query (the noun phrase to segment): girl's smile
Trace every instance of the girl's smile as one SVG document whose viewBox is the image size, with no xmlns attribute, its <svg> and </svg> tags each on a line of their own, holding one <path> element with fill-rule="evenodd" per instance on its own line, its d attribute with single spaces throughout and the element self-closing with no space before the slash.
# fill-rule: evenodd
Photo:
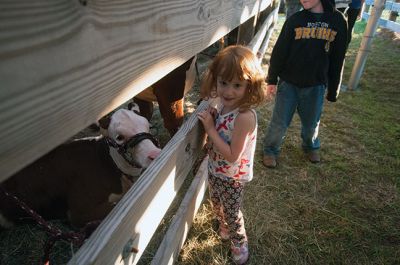
<svg viewBox="0 0 400 265">
<path fill-rule="evenodd" d="M 217 79 L 217 93 L 220 98 L 221 102 L 224 106 L 224 113 L 230 112 L 239 106 L 241 101 L 245 97 L 246 90 L 248 83 L 246 80 L 240 80 L 236 77 L 229 81 L 225 80 L 219 76 Z"/>
</svg>

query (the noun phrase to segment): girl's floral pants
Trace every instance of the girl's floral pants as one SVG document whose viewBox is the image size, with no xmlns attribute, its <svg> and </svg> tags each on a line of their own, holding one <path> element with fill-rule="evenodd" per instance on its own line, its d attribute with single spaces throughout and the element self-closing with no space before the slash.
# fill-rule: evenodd
<svg viewBox="0 0 400 265">
<path fill-rule="evenodd" d="M 247 241 L 247 237 L 245 231 L 243 215 L 240 209 L 241 207 L 244 183 L 229 178 L 223 179 L 210 174 L 209 175 L 209 190 L 213 211 L 219 222 L 220 226 L 228 228 L 231 241 L 234 246 L 238 246 Z"/>
</svg>

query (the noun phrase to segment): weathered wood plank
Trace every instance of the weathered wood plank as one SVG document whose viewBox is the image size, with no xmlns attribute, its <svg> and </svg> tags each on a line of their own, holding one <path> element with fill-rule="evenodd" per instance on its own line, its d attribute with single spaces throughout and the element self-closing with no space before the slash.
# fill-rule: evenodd
<svg viewBox="0 0 400 265">
<path fill-rule="evenodd" d="M 204 0 L 149 1 L 145 0 L 88 1 L 86 6 L 81 5 L 79 0 L 20 0 L 20 1 L 0 1 L 0 182 L 67 139 L 74 134 L 127 100 L 226 34 L 231 30 L 257 13 L 259 1 L 253 0 L 220 1 Z"/>
<path fill-rule="evenodd" d="M 248 46 L 253 52 L 259 56 L 258 53 L 260 50 L 263 43 L 264 42 L 269 40 L 269 36 L 267 39 L 267 32 L 268 32 L 272 31 L 271 26 L 275 21 L 276 23 L 278 12 L 278 7 L 276 7 L 269 15 L 265 20 L 258 31 L 248 45 Z"/>
<path fill-rule="evenodd" d="M 275 8 L 268 17 L 267 19 L 269 19 L 270 16 L 273 16 L 272 22 L 273 20 L 273 25 L 271 26 L 270 27 L 262 43 L 258 53 L 259 58 L 260 62 L 261 62 L 267 49 L 269 45 L 270 38 L 274 30 L 274 28 L 278 20 L 278 17 L 279 5 L 275 7 Z"/>
<path fill-rule="evenodd" d="M 198 122 L 197 115 L 198 111 L 203 110 L 208 106 L 208 102 L 203 102 L 164 148 L 161 153 L 112 211 L 99 227 L 71 260 L 68 264 L 136 264 L 178 191 L 200 153 L 205 139 L 204 131 Z M 127 244 L 130 250 L 133 246 L 138 249 L 139 253 L 129 253 L 123 258 L 123 249 Z"/>
<path fill-rule="evenodd" d="M 245 22 L 239 26 L 237 44 L 243 45 L 247 45 L 252 39 L 254 35 L 256 23 L 257 21 L 257 16 L 253 16 L 253 17 L 249 19 Z"/>
<path fill-rule="evenodd" d="M 173 264 L 177 258 L 184 243 L 192 223 L 203 199 L 207 186 L 208 169 L 207 167 L 208 159 L 204 159 L 201 164 L 198 171 L 193 180 L 178 210 L 173 219 L 167 232 L 164 237 L 154 258 L 153 259 L 151 264 L 156 265 Z"/>
<path fill-rule="evenodd" d="M 258 17 L 259 13 L 265 10 L 268 6 L 272 5 L 273 1 L 271 0 L 260 0 L 259 3 L 258 10 L 255 15 L 240 25 L 238 29 L 237 44 L 246 45 L 248 45 L 251 40 L 252 40 L 255 33 L 255 27 L 258 22 Z"/>
</svg>

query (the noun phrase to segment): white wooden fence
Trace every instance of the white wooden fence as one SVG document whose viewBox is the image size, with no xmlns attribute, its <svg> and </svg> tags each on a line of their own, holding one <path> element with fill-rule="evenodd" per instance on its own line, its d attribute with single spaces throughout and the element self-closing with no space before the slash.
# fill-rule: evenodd
<svg viewBox="0 0 400 265">
<path fill-rule="evenodd" d="M 400 23 L 396 21 L 392 21 L 387 18 L 380 17 L 378 24 L 379 27 L 387 28 L 395 32 L 400 32 Z M 386 13 L 393 12 L 397 12 L 398 15 L 400 11 L 400 3 L 398 3 L 391 1 L 386 1 L 384 10 Z M 369 19 L 370 15 L 368 12 L 363 12 L 362 15 L 362 19 L 367 20 Z M 374 0 L 366 0 L 365 3 L 366 7 L 371 6 L 374 4 Z M 366 8 L 367 11 L 370 8 Z M 385 17 L 389 17 L 389 14 L 388 16 Z"/>
<path fill-rule="evenodd" d="M 270 0 L 201 1 L 197 0 L 138 0 L 132 1 L 118 0 L 112 1 L 90 0 L 30 0 L 10 1 L 0 0 L 0 182 L 6 179 L 14 173 L 60 144 L 79 131 L 128 100 L 219 39 L 241 24 L 244 33 L 244 25 L 264 11 L 270 14 L 250 45 L 254 52 L 263 52 L 277 14 L 279 2 L 274 3 Z M 76 254 L 72 258 L 68 264 L 136 264 L 200 153 L 204 142 L 204 133 L 195 115 L 207 105 L 203 103 L 162 150 L 161 154 L 144 173 Z M 153 264 L 171 264 L 177 256 L 204 194 L 206 175 L 206 161 L 203 161 L 154 259 Z M 138 249 L 137 253 L 130 251 L 134 248 Z"/>
</svg>

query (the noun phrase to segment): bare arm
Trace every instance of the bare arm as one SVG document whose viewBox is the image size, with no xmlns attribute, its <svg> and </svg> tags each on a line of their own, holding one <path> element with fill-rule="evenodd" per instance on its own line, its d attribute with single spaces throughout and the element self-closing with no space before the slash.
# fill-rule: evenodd
<svg viewBox="0 0 400 265">
<path fill-rule="evenodd" d="M 234 129 L 232 135 L 232 140 L 230 145 L 223 140 L 219 135 L 215 128 L 212 116 L 209 111 L 202 111 L 198 116 L 200 120 L 203 124 L 207 134 L 212 141 L 214 146 L 222 155 L 225 159 L 231 163 L 237 161 L 240 157 L 245 147 L 246 136 L 254 130 L 256 122 L 254 114 L 250 111 L 239 113 L 235 121 Z"/>
</svg>

